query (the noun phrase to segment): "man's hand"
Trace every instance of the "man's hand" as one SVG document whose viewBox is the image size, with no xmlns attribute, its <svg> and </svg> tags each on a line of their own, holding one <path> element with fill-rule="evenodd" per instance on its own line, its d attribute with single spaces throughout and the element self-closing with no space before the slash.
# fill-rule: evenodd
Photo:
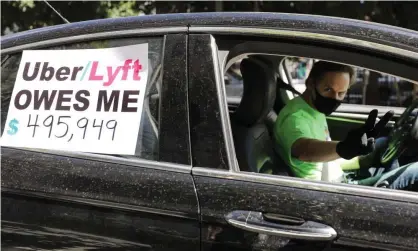
<svg viewBox="0 0 418 251">
<path fill-rule="evenodd" d="M 388 139 L 386 138 L 379 138 L 380 142 L 376 141 L 375 150 L 372 152 L 368 154 L 363 156 L 359 156 L 359 162 L 360 168 L 365 169 L 363 168 L 367 169 L 372 167 L 379 168 L 383 166 L 381 165 L 380 160 L 381 156 L 387 147 L 388 143 Z"/>
<path fill-rule="evenodd" d="M 393 116 L 395 112 L 391 111 L 387 112 L 377 124 L 375 124 L 378 112 L 375 108 L 370 113 L 365 123 L 362 127 L 349 131 L 344 141 L 339 142 L 336 147 L 336 151 L 338 155 L 342 158 L 347 159 L 351 159 L 357 156 L 362 155 L 366 155 L 374 151 L 375 145 L 375 139 L 380 133 Z"/>
</svg>

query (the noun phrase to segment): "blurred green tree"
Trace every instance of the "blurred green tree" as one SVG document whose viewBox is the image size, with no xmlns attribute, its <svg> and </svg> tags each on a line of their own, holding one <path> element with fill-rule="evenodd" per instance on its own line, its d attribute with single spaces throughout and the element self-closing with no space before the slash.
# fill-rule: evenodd
<svg viewBox="0 0 418 251">
<path fill-rule="evenodd" d="M 82 21 L 95 19 L 119 17 L 132 16 L 144 14 L 151 14 L 155 13 L 155 2 L 151 1 L 49 1 L 47 2 L 68 20 L 72 22 Z M 27 1 L 1 1 L 1 25 L 2 35 L 9 33 L 65 23 L 44 1 L 25 0 Z"/>
</svg>

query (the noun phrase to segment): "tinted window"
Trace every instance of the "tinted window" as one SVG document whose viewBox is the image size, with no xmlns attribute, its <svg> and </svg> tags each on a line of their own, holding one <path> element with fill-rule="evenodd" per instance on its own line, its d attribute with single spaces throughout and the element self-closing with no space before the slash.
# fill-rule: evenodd
<svg viewBox="0 0 418 251">
<path fill-rule="evenodd" d="M 227 97 L 238 97 L 238 98 L 242 97 L 243 91 L 243 80 L 242 75 L 240 69 L 240 61 L 238 61 L 231 65 L 227 71 L 224 76 L 225 86 Z"/>
<path fill-rule="evenodd" d="M 382 106 L 407 107 L 411 104 L 413 100 L 418 98 L 418 85 L 397 77 L 372 71 L 358 67 L 354 67 L 356 72 L 356 82 L 351 86 L 342 102 L 352 104 Z M 306 89 L 305 82 L 312 67 L 313 59 L 292 57 L 294 58 L 286 58 L 283 63 L 284 69 L 288 71 L 288 76 L 290 77 L 292 86 L 298 91 L 302 93 Z M 227 70 L 224 76 L 226 93 L 228 98 L 241 98 L 243 91 L 243 81 L 239 66 L 241 62 L 236 62 Z"/>
<path fill-rule="evenodd" d="M 397 77 L 390 75 L 372 71 L 358 67 L 354 67 L 356 74 L 356 78 L 355 82 L 348 91 L 344 99 L 344 103 L 364 105 L 388 106 L 399 107 L 407 107 L 411 104 L 413 100 L 418 98 L 418 85 Z M 287 58 L 284 63 L 284 66 L 287 70 L 291 79 L 291 83 L 294 88 L 300 92 L 302 92 L 306 89 L 305 82 L 311 69 L 314 60 L 306 58 Z"/>
<path fill-rule="evenodd" d="M 148 78 L 143 111 L 135 154 L 136 157 L 152 160 L 158 160 L 158 144 L 159 128 L 158 124 L 159 118 L 159 92 L 161 88 L 162 73 L 161 69 L 163 49 L 163 37 L 159 38 L 140 38 L 116 39 L 69 44 L 53 47 L 47 49 L 54 50 L 77 49 L 93 49 L 117 47 L 137 44 L 148 43 Z M 20 53 L 14 54 L 7 58 L 2 57 L 1 80 L 1 132 L 3 133 L 10 101 L 18 69 L 21 57 Z"/>
</svg>

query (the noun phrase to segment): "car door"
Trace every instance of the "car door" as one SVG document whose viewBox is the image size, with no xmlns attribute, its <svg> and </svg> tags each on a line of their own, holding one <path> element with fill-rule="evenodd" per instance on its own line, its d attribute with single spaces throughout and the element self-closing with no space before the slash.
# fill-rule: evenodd
<svg viewBox="0 0 418 251">
<path fill-rule="evenodd" d="M 285 177 L 239 171 L 236 158 L 222 76 L 218 58 L 217 39 L 236 34 L 242 37 L 232 37 L 231 41 L 237 40 L 241 42 L 247 39 L 263 40 L 274 39 L 274 32 L 270 29 L 235 27 L 207 27 L 191 26 L 189 38 L 189 99 L 193 166 L 192 170 L 201 210 L 202 250 L 374 250 L 416 250 L 418 246 L 418 197 L 416 193 L 350 185 L 310 181 L 289 177 Z M 306 44 L 297 48 L 274 44 L 270 47 L 281 53 L 301 53 L 315 41 L 316 35 L 312 35 L 311 44 Z M 307 39 L 309 34 L 292 35 L 300 38 L 287 43 L 293 45 Z M 253 48 L 260 52 L 267 47 L 260 45 Z M 348 47 L 342 46 L 338 52 L 346 51 Z M 339 55 L 328 51 L 325 55 Z M 317 49 L 324 49 L 326 45 L 322 44 Z M 268 34 L 258 38 L 257 34 Z M 284 35 L 278 30 L 277 36 Z M 210 34 L 219 34 L 216 38 Z"/>
<path fill-rule="evenodd" d="M 110 26 L 103 20 L 93 25 L 84 25 L 73 24 L 52 29 L 48 34 L 50 40 L 44 40 L 33 32 L 2 39 L 1 101 L 2 109 L 2 133 L 6 133 L 8 126 L 5 122 L 22 50 L 41 49 L 57 50 L 109 48 L 148 43 L 148 77 L 143 111 L 135 155 L 108 155 L 91 153 L 6 147 L 2 147 L 1 222 L 2 249 L 55 249 L 148 250 L 198 250 L 200 246 L 200 231 L 197 198 L 191 174 L 191 163 L 187 107 L 186 28 L 180 27 L 173 29 L 155 28 L 151 30 L 127 29 L 123 20 L 117 20 Z M 115 32 L 105 32 L 112 26 L 116 27 L 118 22 L 126 29 Z M 28 44 L 18 44 L 23 40 L 32 42 Z M 88 35 L 77 36 L 85 31 Z"/>
</svg>

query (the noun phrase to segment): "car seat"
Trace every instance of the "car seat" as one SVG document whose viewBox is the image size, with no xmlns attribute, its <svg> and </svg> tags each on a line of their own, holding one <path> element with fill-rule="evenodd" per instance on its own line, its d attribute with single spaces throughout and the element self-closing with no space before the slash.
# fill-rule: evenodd
<svg viewBox="0 0 418 251">
<path fill-rule="evenodd" d="M 238 163 L 241 171 L 269 173 L 277 174 L 277 166 L 280 163 L 277 155 L 274 151 L 274 144 L 266 124 L 266 117 L 272 109 L 276 96 L 276 84 L 275 73 L 271 63 L 267 60 L 259 56 L 251 56 L 242 61 L 240 67 L 243 78 L 243 95 L 240 103 L 235 112 L 231 116 L 231 123 L 234 141 Z"/>
</svg>

